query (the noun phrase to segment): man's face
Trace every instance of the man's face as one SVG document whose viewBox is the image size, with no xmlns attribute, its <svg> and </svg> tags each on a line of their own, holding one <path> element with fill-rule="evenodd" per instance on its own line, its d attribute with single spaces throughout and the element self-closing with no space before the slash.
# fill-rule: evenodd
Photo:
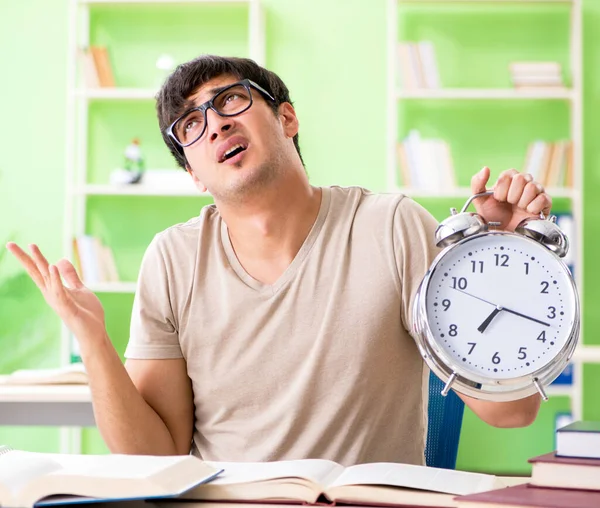
<svg viewBox="0 0 600 508">
<path fill-rule="evenodd" d="M 297 131 L 297 120 L 290 104 L 281 104 L 277 117 L 260 92 L 252 88 L 252 106 L 246 111 L 234 117 L 221 117 L 215 111 L 207 109 L 207 128 L 200 139 L 184 149 L 189 171 L 200 190 L 208 190 L 215 198 L 223 200 L 238 198 L 252 190 L 273 180 L 285 165 L 286 157 L 290 147 L 295 151 L 292 139 Z M 219 88 L 235 83 L 239 80 L 227 74 L 210 80 L 197 90 L 189 99 L 197 106 L 211 99 Z"/>
</svg>

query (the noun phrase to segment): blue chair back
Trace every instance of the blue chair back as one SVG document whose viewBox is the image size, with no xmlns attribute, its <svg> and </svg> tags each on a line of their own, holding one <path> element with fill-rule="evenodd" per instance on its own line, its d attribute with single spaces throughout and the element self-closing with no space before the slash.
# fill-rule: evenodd
<svg viewBox="0 0 600 508">
<path fill-rule="evenodd" d="M 451 389 L 447 396 L 440 395 L 445 384 L 431 371 L 429 381 L 428 426 L 425 453 L 426 465 L 433 467 L 455 469 L 464 408 L 464 403 Z"/>
</svg>

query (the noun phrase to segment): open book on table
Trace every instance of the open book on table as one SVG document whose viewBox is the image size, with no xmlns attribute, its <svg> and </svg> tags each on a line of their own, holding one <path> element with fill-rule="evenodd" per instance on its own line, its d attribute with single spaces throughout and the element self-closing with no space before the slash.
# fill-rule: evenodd
<svg viewBox="0 0 600 508">
<path fill-rule="evenodd" d="M 88 384 L 88 377 L 83 363 L 74 363 L 63 367 L 43 369 L 21 369 L 0 377 L 0 384 L 33 385 L 79 384 Z"/>
<path fill-rule="evenodd" d="M 0 451 L 0 506 L 14 508 L 87 502 L 176 497 L 194 487 L 211 480 L 221 472 L 193 455 L 177 456 L 102 455 L 76 455 L 24 452 L 3 447 Z"/>
<path fill-rule="evenodd" d="M 225 470 L 214 481 L 197 487 L 185 493 L 182 497 L 188 499 L 222 501 L 275 502 L 310 504 L 325 502 L 338 504 L 381 505 L 455 506 L 454 495 L 465 495 L 507 486 L 500 478 L 492 475 L 396 463 L 373 463 L 344 467 L 332 461 L 317 459 L 256 463 L 207 462 L 215 468 Z"/>
</svg>

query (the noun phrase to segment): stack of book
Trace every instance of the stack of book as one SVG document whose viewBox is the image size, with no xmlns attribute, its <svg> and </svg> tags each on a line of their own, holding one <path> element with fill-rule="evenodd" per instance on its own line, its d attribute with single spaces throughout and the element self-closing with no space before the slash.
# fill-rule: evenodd
<svg viewBox="0 0 600 508">
<path fill-rule="evenodd" d="M 568 140 L 563 140 L 555 142 L 551 142 L 540 140 L 532 141 L 528 146 L 523 168 L 523 171 L 532 175 L 536 181 L 547 187 L 562 187 L 573 188 L 573 163 L 572 142 Z"/>
<path fill-rule="evenodd" d="M 80 277 L 85 284 L 94 284 L 110 282 L 119 282 L 119 277 L 116 266 L 113 253 L 111 248 L 105 245 L 96 237 L 89 235 L 82 235 L 73 239 L 73 243 L 74 265 Z"/>
<path fill-rule="evenodd" d="M 398 43 L 397 52 L 400 87 L 405 90 L 424 89 L 438 89 L 441 87 L 434 45 L 431 41 L 420 41 L 418 42 L 406 42 Z"/>
<path fill-rule="evenodd" d="M 456 187 L 456 180 L 450 148 L 446 141 L 438 139 L 426 139 L 421 136 L 418 130 L 411 130 L 406 138 L 397 144 L 397 158 L 401 179 L 404 186 L 412 189 L 433 192 L 441 192 Z"/>
<path fill-rule="evenodd" d="M 513 62 L 509 64 L 509 70 L 512 83 L 515 88 L 523 89 L 524 88 L 564 88 L 561 69 L 561 65 L 557 62 Z"/>
<path fill-rule="evenodd" d="M 575 508 L 600 508 L 600 422 L 577 421 L 557 430 L 556 451 L 529 459 L 532 466 L 532 475 L 529 483 L 456 498 L 459 508 L 507 508 L 514 507 Z"/>
</svg>

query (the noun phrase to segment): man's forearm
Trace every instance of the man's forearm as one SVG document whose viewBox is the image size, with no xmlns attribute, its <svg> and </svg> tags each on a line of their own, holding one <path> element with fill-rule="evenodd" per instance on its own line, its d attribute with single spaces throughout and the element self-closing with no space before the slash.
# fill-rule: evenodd
<svg viewBox="0 0 600 508">
<path fill-rule="evenodd" d="M 167 427 L 161 418 L 143 398 L 133 383 L 108 336 L 90 338 L 80 342 L 81 356 L 88 375 L 97 427 L 111 452 L 115 453 L 161 455 L 177 455 L 175 443 Z"/>
<path fill-rule="evenodd" d="M 514 401 L 506 402 L 495 402 L 472 398 L 459 393 L 458 395 L 477 416 L 487 423 L 493 426 L 503 428 L 511 428 L 524 427 L 530 425 L 536 418 L 541 402 L 541 397 L 537 393 L 525 398 Z"/>
</svg>

